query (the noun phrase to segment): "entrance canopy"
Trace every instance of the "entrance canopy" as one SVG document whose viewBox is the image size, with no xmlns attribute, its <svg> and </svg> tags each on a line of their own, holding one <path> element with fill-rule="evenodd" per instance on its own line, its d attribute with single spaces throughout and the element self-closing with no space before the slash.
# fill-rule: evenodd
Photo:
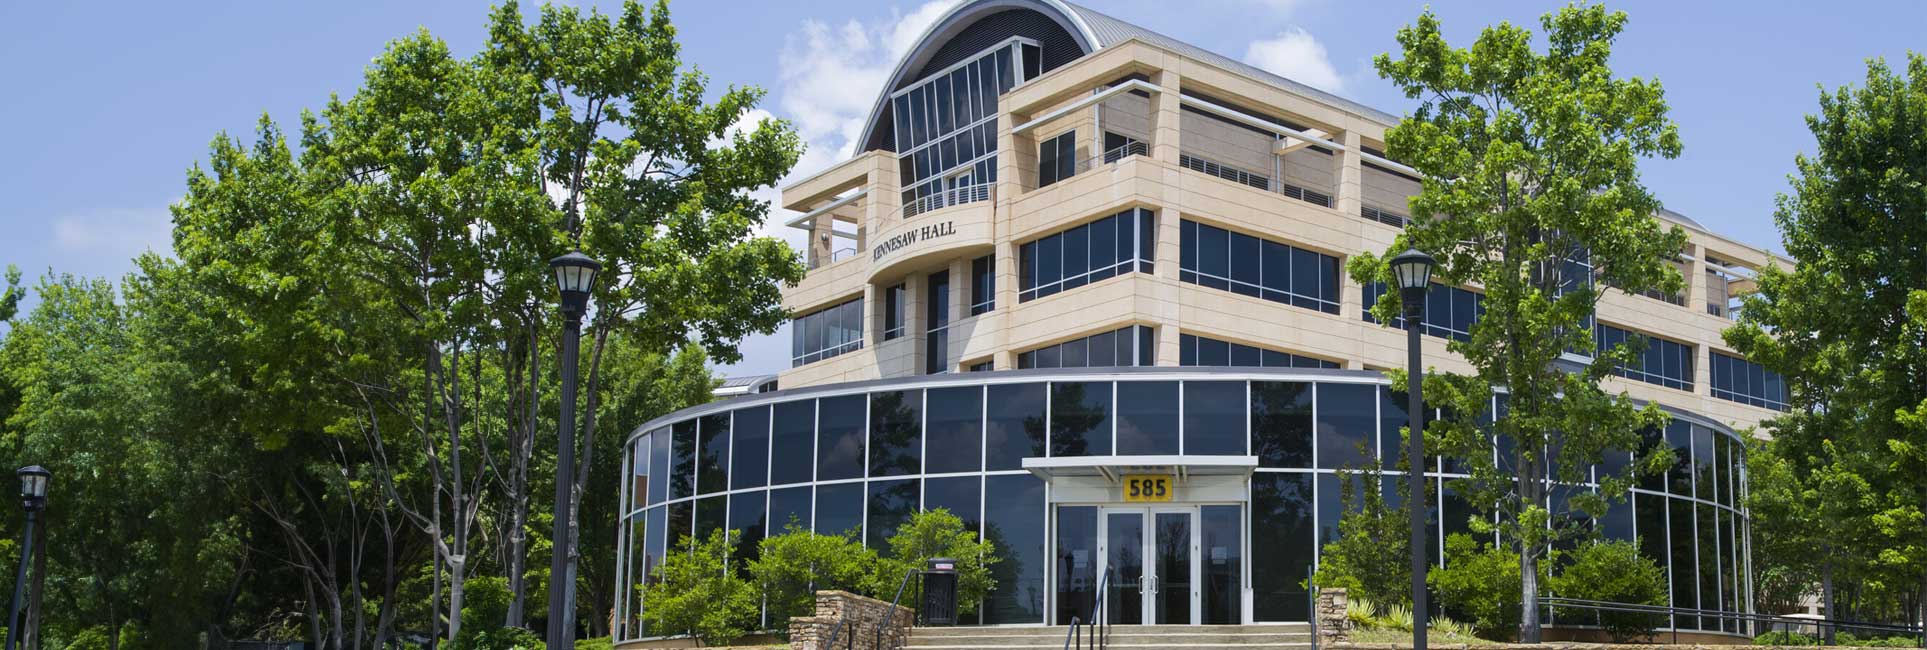
<svg viewBox="0 0 1927 650">
<path fill-rule="evenodd" d="M 1182 482 L 1192 477 L 1221 476 L 1249 477 L 1258 466 L 1258 457 L 1248 455 L 1210 456 L 1188 455 L 1132 455 L 1126 456 L 1036 457 L 1022 459 L 1022 468 L 1047 481 L 1059 478 L 1100 478 L 1115 484 L 1125 475 L 1138 474 L 1173 474 Z"/>
</svg>

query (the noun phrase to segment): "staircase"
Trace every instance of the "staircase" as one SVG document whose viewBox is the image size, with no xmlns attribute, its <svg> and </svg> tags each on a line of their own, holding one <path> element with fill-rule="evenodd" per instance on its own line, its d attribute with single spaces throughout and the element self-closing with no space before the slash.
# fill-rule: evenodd
<svg viewBox="0 0 1927 650">
<path fill-rule="evenodd" d="M 1202 626 L 1180 625 L 1115 625 L 1111 627 L 1107 647 L 1116 650 L 1192 649 L 1197 650 L 1224 648 L 1258 650 L 1313 650 L 1313 640 L 1310 625 L 1298 623 L 1269 625 L 1222 625 Z M 1065 645 L 1067 627 L 921 627 L 911 630 L 906 650 L 1061 650 Z M 1087 629 L 1085 643 L 1090 644 Z"/>
</svg>

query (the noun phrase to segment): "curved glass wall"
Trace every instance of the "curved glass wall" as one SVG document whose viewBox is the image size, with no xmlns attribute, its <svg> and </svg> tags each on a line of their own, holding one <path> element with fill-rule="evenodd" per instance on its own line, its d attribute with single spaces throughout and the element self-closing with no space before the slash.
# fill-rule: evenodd
<svg viewBox="0 0 1927 650">
<path fill-rule="evenodd" d="M 1023 468 L 1025 458 L 1131 457 L 1250 457 L 1256 466 L 1228 500 L 1201 507 L 1195 526 L 1210 552 L 1198 557 L 1198 581 L 1231 585 L 1232 599 L 1198 601 L 1204 622 L 1285 622 L 1306 620 L 1311 603 L 1302 582 L 1316 568 L 1318 546 L 1335 538 L 1342 509 L 1337 471 L 1396 456 L 1404 404 L 1374 372 L 1306 369 L 1163 368 L 1011 371 L 832 385 L 740 398 L 685 410 L 639 428 L 628 442 L 622 512 L 618 639 L 646 638 L 639 597 L 667 550 L 683 537 L 726 527 L 744 532 L 744 562 L 762 537 L 793 526 L 822 533 L 846 533 L 876 549 L 917 509 L 946 508 L 1001 551 L 994 569 L 997 587 L 972 624 L 1046 624 L 1078 604 L 1058 584 L 1090 569 L 1064 550 L 1068 536 L 1097 535 L 1089 498 L 1051 498 L 1051 482 Z M 1734 434 L 1681 415 L 1667 429 L 1648 433 L 1646 445 L 1672 445 L 1680 461 L 1664 475 L 1642 480 L 1629 499 L 1595 522 L 1605 537 L 1632 540 L 1667 570 L 1672 604 L 1687 609 L 1749 611 L 1743 445 Z M 1454 492 L 1455 467 L 1441 460 L 1428 472 L 1442 496 L 1430 530 L 1438 559 L 1447 534 L 1467 532 L 1476 509 Z M 1681 616 L 1678 629 L 1740 632 L 1727 622 Z M 1107 514 L 1101 525 L 1114 536 L 1136 521 Z M 1609 455 L 1600 471 L 1621 471 L 1633 458 L 1626 453 Z M 1566 492 L 1582 485 L 1555 489 L 1555 510 Z M 1053 520 L 1053 502 L 1079 503 L 1063 507 Z"/>
</svg>

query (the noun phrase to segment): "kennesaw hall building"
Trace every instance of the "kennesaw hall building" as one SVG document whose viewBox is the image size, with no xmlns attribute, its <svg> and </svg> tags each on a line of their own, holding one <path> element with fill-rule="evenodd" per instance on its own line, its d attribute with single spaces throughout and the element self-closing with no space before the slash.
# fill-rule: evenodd
<svg viewBox="0 0 1927 650">
<path fill-rule="evenodd" d="M 852 532 L 875 549 L 918 509 L 947 508 L 999 549 L 995 590 L 970 624 L 1051 626 L 1089 618 L 1100 576 L 1112 574 L 1105 599 L 1114 625 L 1306 622 L 1313 604 L 1304 584 L 1341 518 L 1338 470 L 1394 458 L 1406 414 L 1381 371 L 1405 363 L 1405 334 L 1367 315 L 1385 287 L 1354 283 L 1343 271 L 1349 255 L 1387 249 L 1408 218 L 1407 198 L 1421 191 L 1414 169 L 1385 158 L 1383 136 L 1400 118 L 1062 0 L 967 0 L 936 21 L 898 63 L 871 109 L 856 156 L 782 189 L 782 207 L 801 213 L 788 225 L 808 231 L 807 276 L 783 295 L 794 315 L 792 361 L 774 387 L 681 411 L 635 427 L 626 453 L 617 640 L 648 639 L 639 594 L 674 541 L 723 527 L 743 530 L 745 552 L 792 521 L 820 533 Z M 1595 523 L 1606 537 L 1631 540 L 1668 571 L 1671 606 L 1730 612 L 1752 610 L 1742 431 L 1787 407 L 1782 380 L 1727 348 L 1720 337 L 1757 268 L 1792 262 L 1716 234 L 1683 214 L 1656 215 L 1691 234 L 1675 261 L 1687 282 L 1683 295 L 1605 293 L 1596 316 L 1600 344 L 1647 337 L 1646 355 L 1608 380 L 1606 389 L 1665 406 L 1675 419 L 1654 441 L 1676 447 L 1680 464 Z M 1442 371 L 1471 372 L 1443 341 L 1466 336 L 1483 299 L 1475 286 L 1434 286 L 1429 295 L 1424 364 Z M 1426 470 L 1441 492 L 1429 556 L 1443 559 L 1443 537 L 1468 530 L 1475 507 L 1454 493 L 1451 467 L 1436 461 Z M 1668 625 L 1696 633 L 1741 634 L 1733 621 L 1677 615 Z M 1590 485 L 1557 487 L 1553 499 Z"/>
</svg>

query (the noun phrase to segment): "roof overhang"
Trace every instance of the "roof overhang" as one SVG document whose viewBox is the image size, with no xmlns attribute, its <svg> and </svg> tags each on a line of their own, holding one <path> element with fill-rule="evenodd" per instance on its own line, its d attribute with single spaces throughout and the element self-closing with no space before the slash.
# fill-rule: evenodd
<svg viewBox="0 0 1927 650">
<path fill-rule="evenodd" d="M 1193 476 L 1250 476 L 1258 466 L 1258 457 L 1246 455 L 1132 455 L 1125 456 L 1038 457 L 1026 458 L 1021 462 L 1024 469 L 1047 481 L 1062 477 L 1100 477 L 1115 484 L 1128 474 L 1173 474 L 1183 480 Z"/>
</svg>

